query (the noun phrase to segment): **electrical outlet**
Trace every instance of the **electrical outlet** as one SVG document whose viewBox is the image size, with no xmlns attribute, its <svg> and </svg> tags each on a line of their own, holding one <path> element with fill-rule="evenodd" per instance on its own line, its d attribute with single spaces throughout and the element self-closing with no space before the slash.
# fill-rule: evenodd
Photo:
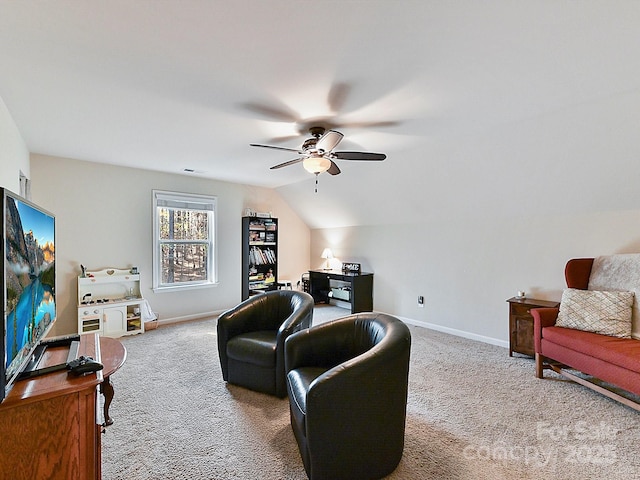
<svg viewBox="0 0 640 480">
<path fill-rule="evenodd" d="M 424 307 L 424 297 L 422 296 L 418 296 L 418 301 L 417 299 L 418 307 Z"/>
</svg>

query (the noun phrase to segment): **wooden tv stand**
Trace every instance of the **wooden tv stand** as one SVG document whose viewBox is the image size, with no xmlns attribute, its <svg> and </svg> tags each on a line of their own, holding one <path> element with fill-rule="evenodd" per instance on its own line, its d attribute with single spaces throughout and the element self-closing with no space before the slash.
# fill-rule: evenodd
<svg viewBox="0 0 640 480">
<path fill-rule="evenodd" d="M 3 472 L 16 479 L 43 479 L 80 480 L 101 478 L 101 436 L 103 428 L 98 419 L 98 387 L 102 386 L 108 376 L 120 367 L 124 361 L 126 352 L 120 343 L 111 339 L 104 345 L 105 355 L 101 355 L 101 341 L 97 334 L 81 335 L 78 355 L 91 356 L 104 364 L 105 368 L 101 371 L 77 377 L 64 370 L 18 381 L 0 406 L 0 463 Z M 47 348 L 41 362 L 40 367 L 65 363 L 69 347 Z"/>
</svg>

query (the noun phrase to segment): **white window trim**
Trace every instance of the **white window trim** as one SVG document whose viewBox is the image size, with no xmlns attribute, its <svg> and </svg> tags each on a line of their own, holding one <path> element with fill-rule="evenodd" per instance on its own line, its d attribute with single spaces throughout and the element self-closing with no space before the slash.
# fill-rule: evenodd
<svg viewBox="0 0 640 480">
<path fill-rule="evenodd" d="M 218 216 L 217 209 L 217 196 L 193 194 L 159 190 L 152 190 L 153 228 L 153 259 L 153 283 L 152 290 L 157 293 L 205 288 L 216 286 L 218 282 L 217 220 Z M 213 230 L 210 241 L 212 255 L 210 255 L 208 268 L 209 276 L 209 281 L 186 282 L 174 285 L 167 285 L 161 284 L 161 245 L 159 237 L 159 224 L 158 205 L 163 201 L 177 204 L 184 203 L 186 208 L 198 209 L 199 205 L 201 210 L 212 212 L 213 220 L 210 225 Z"/>
</svg>

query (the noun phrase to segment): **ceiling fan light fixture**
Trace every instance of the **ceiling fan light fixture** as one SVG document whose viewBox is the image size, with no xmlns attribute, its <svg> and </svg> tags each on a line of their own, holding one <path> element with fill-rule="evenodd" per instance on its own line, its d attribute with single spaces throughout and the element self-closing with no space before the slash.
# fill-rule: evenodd
<svg viewBox="0 0 640 480">
<path fill-rule="evenodd" d="M 385 154 L 366 152 L 343 151 L 333 152 L 342 139 L 344 135 L 338 131 L 332 130 L 325 131 L 324 127 L 316 126 L 309 129 L 312 137 L 304 141 L 301 149 L 297 149 L 277 146 L 257 144 L 249 144 L 252 146 L 293 152 L 297 153 L 300 157 L 270 167 L 270 169 L 277 169 L 302 162 L 305 170 L 316 176 L 316 193 L 317 190 L 318 174 L 326 172 L 333 176 L 340 174 L 341 170 L 333 160 L 372 161 L 380 161 L 386 158 Z"/>
<path fill-rule="evenodd" d="M 326 171 L 331 167 L 331 162 L 329 159 L 322 157 L 312 157 L 314 156 L 303 159 L 303 167 L 309 172 L 317 175 Z"/>
</svg>

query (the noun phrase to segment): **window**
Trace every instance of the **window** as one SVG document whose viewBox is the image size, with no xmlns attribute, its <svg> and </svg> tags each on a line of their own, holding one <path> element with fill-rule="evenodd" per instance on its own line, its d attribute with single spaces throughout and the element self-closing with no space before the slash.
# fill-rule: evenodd
<svg viewBox="0 0 640 480">
<path fill-rule="evenodd" d="M 154 190 L 153 195 L 154 218 L 153 291 L 172 290 L 177 288 L 198 287 L 216 284 L 216 215 L 216 197 Z"/>
</svg>

